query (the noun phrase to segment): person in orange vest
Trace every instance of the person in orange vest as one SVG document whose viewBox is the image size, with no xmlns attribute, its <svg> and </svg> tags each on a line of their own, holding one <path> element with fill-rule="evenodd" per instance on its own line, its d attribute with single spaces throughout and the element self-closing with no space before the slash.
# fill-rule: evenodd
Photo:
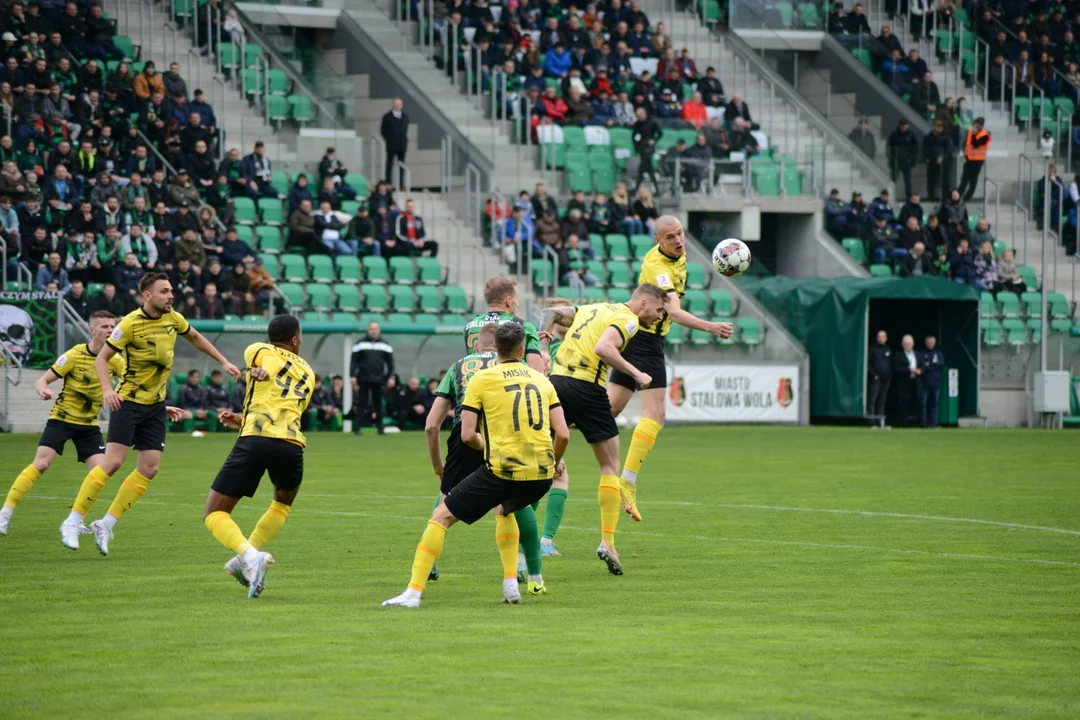
<svg viewBox="0 0 1080 720">
<path fill-rule="evenodd" d="M 965 162 L 958 190 L 965 201 L 970 201 L 976 189 L 978 178 L 986 159 L 991 140 L 991 134 L 984 129 L 984 118 L 980 117 L 975 119 L 972 127 L 967 133 L 964 145 L 964 152 Z"/>
</svg>

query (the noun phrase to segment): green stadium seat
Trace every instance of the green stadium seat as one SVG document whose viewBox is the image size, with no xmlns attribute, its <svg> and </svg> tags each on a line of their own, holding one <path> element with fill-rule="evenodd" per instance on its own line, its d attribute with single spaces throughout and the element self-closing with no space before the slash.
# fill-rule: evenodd
<svg viewBox="0 0 1080 720">
<path fill-rule="evenodd" d="M 612 303 L 624 303 L 629 302 L 631 295 L 631 291 L 626 288 L 615 288 L 613 287 L 608 289 L 607 294 L 608 301 Z"/>
<path fill-rule="evenodd" d="M 1049 318 L 1066 318 L 1071 319 L 1072 314 L 1069 303 L 1064 294 L 1059 292 L 1047 293 L 1047 310 Z"/>
<path fill-rule="evenodd" d="M 278 289 L 290 305 L 297 309 L 302 309 L 305 305 L 305 299 L 303 286 L 301 284 L 292 282 L 283 282 L 278 284 Z"/>
<path fill-rule="evenodd" d="M 420 285 L 416 287 L 417 305 L 422 312 L 435 313 L 439 313 L 443 311 L 444 305 L 441 294 L 437 286 L 425 285 Z"/>
<path fill-rule="evenodd" d="M 998 294 L 997 300 L 1000 306 L 1002 316 L 1008 318 L 1015 318 L 1021 316 L 1021 306 L 1019 297 L 1015 293 L 1009 292 L 1002 292 Z"/>
<path fill-rule="evenodd" d="M 230 314 L 226 313 L 223 317 L 224 322 L 235 322 L 241 320 L 240 316 L 234 314 Z"/>
<path fill-rule="evenodd" d="M 612 261 L 607 264 L 608 276 L 608 285 L 614 288 L 630 288 L 636 285 L 632 276 L 629 265 L 624 261 Z"/>
<path fill-rule="evenodd" d="M 709 284 L 709 280 L 706 274 L 705 268 L 702 264 L 695 262 L 687 262 L 687 276 L 686 287 L 693 289 L 703 289 L 707 288 Z"/>
<path fill-rule="evenodd" d="M 277 255 L 266 255 L 261 257 L 264 269 L 269 273 L 271 277 L 276 279 L 280 277 L 281 267 Z"/>
<path fill-rule="evenodd" d="M 723 17 L 720 4 L 717 0 L 705 0 L 704 9 L 704 20 L 707 25 L 711 25 L 722 21 Z"/>
<path fill-rule="evenodd" d="M 287 100 L 290 108 L 290 114 L 293 120 L 302 125 L 307 122 L 311 122 L 314 118 L 311 100 L 305 95 L 300 95 L 294 94 L 288 96 Z"/>
<path fill-rule="evenodd" d="M 558 286 L 557 269 L 554 263 L 535 259 L 532 262 L 531 276 L 531 281 L 534 287 L 539 288 L 554 288 Z"/>
<path fill-rule="evenodd" d="M 238 67 L 238 55 L 236 45 L 230 42 L 221 42 L 218 47 L 222 68 L 228 75 Z"/>
<path fill-rule="evenodd" d="M 1006 341 L 1010 346 L 1019 347 L 1023 346 L 1027 344 L 1027 336 L 1026 327 L 1022 319 L 1016 318 L 1007 318 L 1002 321 L 1002 327 L 1005 333 Z"/>
<path fill-rule="evenodd" d="M 284 195 L 287 194 L 292 185 L 290 176 L 288 172 L 277 170 L 272 170 L 271 175 L 270 184 L 281 193 Z"/>
<path fill-rule="evenodd" d="M 114 46 L 124 54 L 124 60 L 128 62 L 134 62 L 141 54 L 141 46 L 136 46 L 130 37 L 123 35 L 116 35 L 113 38 Z"/>
<path fill-rule="evenodd" d="M 342 282 L 358 284 L 362 279 L 363 275 L 363 271 L 358 258 L 346 255 L 340 255 L 335 260 L 338 277 Z"/>
<path fill-rule="evenodd" d="M 1016 268 L 1018 273 L 1026 284 L 1028 290 L 1033 292 L 1039 290 L 1039 285 L 1036 273 L 1033 267 L 1022 265 L 1020 265 Z"/>
<path fill-rule="evenodd" d="M 820 15 L 818 6 L 812 3 L 798 3 L 798 11 L 800 19 L 800 24 L 805 28 L 816 28 L 820 26 Z"/>
<path fill-rule="evenodd" d="M 281 70 L 272 69 L 267 72 L 267 81 L 270 94 L 276 96 L 284 96 L 288 94 L 289 86 L 289 81 L 285 72 Z"/>
<path fill-rule="evenodd" d="M 593 189 L 595 192 L 609 194 L 613 192 L 616 181 L 616 173 L 614 167 L 594 168 L 593 175 Z"/>
<path fill-rule="evenodd" d="M 564 141 L 568 148 L 574 148 L 587 149 L 587 143 L 584 129 L 580 127 L 569 125 L 563 126 L 563 133 Z"/>
<path fill-rule="evenodd" d="M 772 6 L 780 15 L 782 24 L 785 28 L 789 27 L 793 24 L 794 14 L 794 8 L 792 4 L 788 2 L 777 2 Z"/>
<path fill-rule="evenodd" d="M 247 322 L 260 322 L 266 319 L 262 315 L 254 314 L 243 315 L 243 320 Z"/>
<path fill-rule="evenodd" d="M 874 264 L 869 267 L 871 277 L 892 277 L 893 273 L 891 267 L 886 264 Z"/>
<path fill-rule="evenodd" d="M 1007 248 L 1006 242 L 999 240 L 994 240 L 993 243 L 993 252 L 995 256 L 999 258 L 1002 254 Z"/>
<path fill-rule="evenodd" d="M 452 285 L 443 287 L 443 296 L 448 310 L 454 313 L 464 314 L 469 312 L 471 308 L 464 289 L 459 286 Z"/>
<path fill-rule="evenodd" d="M 282 277 L 286 280 L 292 282 L 303 282 L 307 280 L 308 276 L 307 264 L 304 255 L 289 253 L 280 256 L 282 268 Z"/>
<path fill-rule="evenodd" d="M 698 315 L 706 315 L 711 312 L 712 302 L 704 290 L 696 289 L 687 289 L 683 297 L 681 303 L 681 308 Z"/>
<path fill-rule="evenodd" d="M 370 256 L 363 261 L 363 266 L 366 282 L 384 284 L 388 283 L 390 278 L 387 264 L 385 259 L 380 257 Z"/>
<path fill-rule="evenodd" d="M 702 347 L 713 344 L 714 336 L 706 330 L 691 329 L 688 334 L 689 343 L 694 346 Z"/>
<path fill-rule="evenodd" d="M 586 168 L 579 168 L 571 169 L 567 168 L 567 173 L 569 176 L 569 184 L 572 192 L 582 191 L 588 194 L 593 192 L 593 184 L 592 173 Z"/>
<path fill-rule="evenodd" d="M 392 285 L 388 288 L 393 310 L 400 312 L 415 312 L 416 308 L 415 300 L 412 287 L 407 285 Z"/>
<path fill-rule="evenodd" d="M 608 284 L 607 277 L 607 270 L 605 262 L 601 260 L 591 260 L 586 262 L 586 267 L 587 271 L 594 275 L 601 286 Z"/>
<path fill-rule="evenodd" d="M 635 280 L 640 278 L 643 267 L 643 261 L 636 259 L 631 262 L 631 270 L 632 276 Z"/>
<path fill-rule="evenodd" d="M 434 327 L 440 323 L 439 315 L 435 313 L 419 313 L 412 317 L 414 324 Z"/>
<path fill-rule="evenodd" d="M 254 225 L 258 223 L 258 215 L 255 202 L 247 197 L 239 196 L 233 198 L 236 222 L 241 225 Z"/>
<path fill-rule="evenodd" d="M 333 286 L 333 292 L 336 299 L 336 304 L 337 308 L 343 311 L 355 312 L 360 310 L 362 305 L 357 289 L 357 285 L 345 283 L 335 283 Z"/>
<path fill-rule="evenodd" d="M 651 250 L 654 245 L 653 237 L 643 234 L 635 234 L 630 237 L 630 244 L 634 257 L 640 259 L 644 258 L 645 254 Z"/>
<path fill-rule="evenodd" d="M 441 285 L 443 281 L 443 272 L 440 263 L 436 258 L 430 257 L 421 257 L 416 259 L 417 276 L 418 282 L 431 285 Z"/>
<path fill-rule="evenodd" d="M 366 326 L 371 322 L 376 322 L 381 323 L 385 322 L 385 318 L 384 314 L 376 312 L 364 312 L 359 315 L 358 324 L 362 329 L 366 330 Z"/>
<path fill-rule="evenodd" d="M 313 308 L 320 311 L 328 311 L 333 310 L 335 304 L 330 285 L 319 283 L 309 283 L 305 286 L 308 297 L 309 305 Z"/>
<path fill-rule="evenodd" d="M 993 317 L 997 317 L 997 307 L 993 295 L 988 292 L 982 292 L 980 295 L 980 316 L 984 318 Z"/>
<path fill-rule="evenodd" d="M 281 232 L 278 228 L 258 225 L 254 227 L 257 247 L 261 253 L 265 253 L 278 254 L 282 252 L 283 246 Z"/>
<path fill-rule="evenodd" d="M 408 325 L 413 325 L 413 316 L 411 313 L 403 312 L 390 312 L 387 316 L 387 323 L 392 323 Z"/>
<path fill-rule="evenodd" d="M 356 325 L 356 314 L 352 312 L 333 312 L 330 317 L 330 321 L 337 324 L 352 326 Z M 355 295 L 355 288 L 352 289 Z"/>
<path fill-rule="evenodd" d="M 413 284 L 416 279 L 416 271 L 412 259 L 408 257 L 395 256 L 390 258 L 389 263 L 390 272 L 393 278 L 393 282 L 399 284 Z"/>
<path fill-rule="evenodd" d="M 244 66 L 247 68 L 260 67 L 264 58 L 264 51 L 261 46 L 254 42 L 248 42 L 244 48 Z"/>
<path fill-rule="evenodd" d="M 95 298 L 103 292 L 104 287 L 104 283 L 96 283 L 92 282 L 87 284 L 86 289 L 87 296 L 90 298 Z"/>
<path fill-rule="evenodd" d="M 735 321 L 738 337 L 741 344 L 753 347 L 762 343 L 764 338 L 761 324 L 759 318 L 752 316 L 739 316 Z"/>
<path fill-rule="evenodd" d="M 582 299 L 585 304 L 599 303 L 607 300 L 605 291 L 602 287 L 596 286 L 594 287 L 586 287 L 582 292 Z"/>
<path fill-rule="evenodd" d="M 1052 319 L 1050 323 L 1051 334 L 1060 334 L 1069 332 L 1072 324 L 1070 320 L 1063 318 Z"/>
<path fill-rule="evenodd" d="M 445 325 L 459 325 L 462 321 L 462 316 L 452 313 L 443 313 L 440 317 L 440 324 Z"/>
<path fill-rule="evenodd" d="M 378 312 L 384 312 L 389 309 L 389 303 L 387 298 L 386 289 L 383 285 L 379 285 L 365 284 L 360 287 L 360 293 L 364 301 L 364 308 L 369 311 Z"/>
<path fill-rule="evenodd" d="M 564 143 L 559 143 L 550 142 L 540 144 L 537 151 L 538 155 L 537 162 L 542 164 L 545 169 L 561 169 L 565 167 L 566 163 L 566 147 Z"/>
<path fill-rule="evenodd" d="M 993 317 L 984 317 L 980 322 L 980 326 L 983 331 L 983 344 L 990 348 L 997 348 L 1004 340 L 1004 336 L 1001 331 L 1001 324 Z"/>
<path fill-rule="evenodd" d="M 674 347 L 679 347 L 686 341 L 687 329 L 683 326 L 673 322 L 666 337 L 666 342 Z"/>
<path fill-rule="evenodd" d="M 241 72 L 245 98 L 250 101 L 254 101 L 264 94 L 263 79 L 262 71 L 258 68 L 245 68 Z"/>
<path fill-rule="evenodd" d="M 730 292 L 722 289 L 714 289 L 709 291 L 709 295 L 712 305 L 712 311 L 714 315 L 729 318 L 734 314 L 734 304 Z"/>
<path fill-rule="evenodd" d="M 328 255 L 321 255 L 315 254 L 308 257 L 308 265 L 311 279 L 316 282 L 327 283 L 333 283 L 336 277 L 336 272 L 334 267 L 332 258 Z"/>
<path fill-rule="evenodd" d="M 260 198 L 258 202 L 258 210 L 263 223 L 274 226 L 278 226 L 283 225 L 285 220 L 283 208 L 281 199 L 276 198 Z"/>
<path fill-rule="evenodd" d="M 587 162 L 589 169 L 594 171 L 607 170 L 612 170 L 614 167 L 614 160 L 610 150 L 610 146 L 595 145 L 591 145 L 587 155 Z"/>
<path fill-rule="evenodd" d="M 608 260 L 614 260 L 627 261 L 631 260 L 633 256 L 630 249 L 629 239 L 625 235 L 619 234 L 609 234 L 604 238 L 603 242 L 606 247 Z"/>
<path fill-rule="evenodd" d="M 342 212 L 350 216 L 354 216 L 362 203 L 358 200 L 341 200 L 341 212 Z"/>
<path fill-rule="evenodd" d="M 345 175 L 344 179 L 344 183 L 356 190 L 358 197 L 365 198 L 369 195 L 369 184 L 368 180 L 364 174 L 357 172 L 350 172 Z"/>
<path fill-rule="evenodd" d="M 871 52 L 867 49 L 863 48 L 853 48 L 851 52 L 854 57 L 867 68 L 873 70 L 873 60 Z"/>
<path fill-rule="evenodd" d="M 865 251 L 865 247 L 863 242 L 860 238 L 848 237 L 841 241 L 842 246 L 849 255 L 858 262 L 865 263 L 867 259 Z"/>
</svg>

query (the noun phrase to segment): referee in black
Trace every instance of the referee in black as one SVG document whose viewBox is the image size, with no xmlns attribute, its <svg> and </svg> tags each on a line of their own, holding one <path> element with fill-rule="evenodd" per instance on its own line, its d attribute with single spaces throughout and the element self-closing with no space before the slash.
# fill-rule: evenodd
<svg viewBox="0 0 1080 720">
<path fill-rule="evenodd" d="M 369 323 L 366 336 L 352 347 L 350 373 L 354 395 L 354 423 L 353 432 L 358 435 L 363 421 L 369 420 L 374 412 L 376 430 L 380 434 L 384 434 L 383 417 L 384 413 L 383 394 L 388 378 L 394 374 L 393 348 L 382 339 L 379 322 L 373 321 Z"/>
<path fill-rule="evenodd" d="M 647 173 L 651 179 L 654 187 L 654 192 L 659 192 L 660 185 L 655 173 L 653 163 L 656 141 L 661 137 L 662 133 L 655 119 L 649 117 L 644 107 L 638 107 L 636 111 L 636 121 L 632 127 L 632 141 L 640 161 L 635 191 L 641 186 Z"/>
</svg>

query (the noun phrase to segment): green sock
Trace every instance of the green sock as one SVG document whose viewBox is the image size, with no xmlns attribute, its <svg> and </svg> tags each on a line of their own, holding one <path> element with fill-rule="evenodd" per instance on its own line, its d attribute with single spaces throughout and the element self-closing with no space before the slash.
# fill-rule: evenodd
<svg viewBox="0 0 1080 720">
<path fill-rule="evenodd" d="M 442 500 L 441 492 L 436 495 L 432 508 L 432 512 L 433 511 L 438 508 Z"/>
<path fill-rule="evenodd" d="M 538 499 L 537 501 L 531 504 L 531 507 L 535 513 L 538 509 L 540 502 Z"/>
<path fill-rule="evenodd" d="M 194 417 L 193 417 L 182 420 L 182 430 L 185 434 L 189 434 L 193 432 L 195 428 L 195 421 Z"/>
<path fill-rule="evenodd" d="M 562 489 L 553 489 L 548 494 L 543 533 L 542 538 L 553 539 L 561 523 L 568 494 L 566 490 Z"/>
<path fill-rule="evenodd" d="M 537 520 L 535 512 L 531 506 L 527 506 L 514 512 L 519 529 L 521 550 L 525 554 L 528 575 L 541 575 L 541 547 Z"/>
</svg>

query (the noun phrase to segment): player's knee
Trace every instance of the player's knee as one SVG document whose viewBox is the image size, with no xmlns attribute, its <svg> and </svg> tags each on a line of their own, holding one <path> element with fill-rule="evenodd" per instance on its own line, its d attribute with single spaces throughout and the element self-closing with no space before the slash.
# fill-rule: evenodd
<svg viewBox="0 0 1080 720">
<path fill-rule="evenodd" d="M 552 489 L 557 489 L 568 490 L 568 478 L 565 473 L 559 478 L 553 480 L 552 485 Z"/>
<path fill-rule="evenodd" d="M 160 463 L 155 461 L 148 461 L 146 462 L 140 462 L 137 468 L 138 472 L 149 480 L 154 478 L 159 471 Z"/>
<path fill-rule="evenodd" d="M 36 458 L 31 465 L 40 473 L 44 473 L 50 466 L 53 458 Z"/>
<path fill-rule="evenodd" d="M 446 528 L 449 528 L 452 523 L 454 518 L 444 503 L 442 503 L 432 512 L 431 520 L 441 525 Z"/>
<path fill-rule="evenodd" d="M 656 407 L 648 408 L 643 408 L 643 417 L 653 420 L 661 425 L 665 422 L 666 416 L 666 409 L 663 402 Z"/>
</svg>

